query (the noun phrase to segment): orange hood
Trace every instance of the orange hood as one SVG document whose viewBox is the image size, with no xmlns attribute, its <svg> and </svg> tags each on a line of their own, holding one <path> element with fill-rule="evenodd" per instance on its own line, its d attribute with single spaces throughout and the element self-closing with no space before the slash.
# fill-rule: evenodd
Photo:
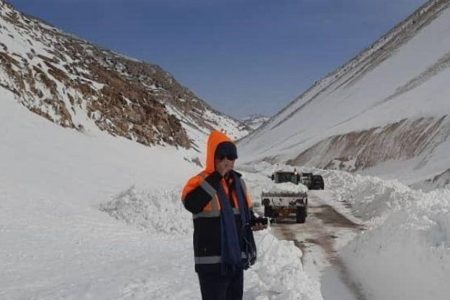
<svg viewBox="0 0 450 300">
<path fill-rule="evenodd" d="M 218 131 L 212 131 L 208 138 L 207 147 L 206 161 L 205 172 L 209 174 L 215 171 L 215 162 L 214 164 L 215 154 L 216 150 L 219 144 L 223 142 L 233 142 L 230 138 L 223 133 Z"/>
</svg>

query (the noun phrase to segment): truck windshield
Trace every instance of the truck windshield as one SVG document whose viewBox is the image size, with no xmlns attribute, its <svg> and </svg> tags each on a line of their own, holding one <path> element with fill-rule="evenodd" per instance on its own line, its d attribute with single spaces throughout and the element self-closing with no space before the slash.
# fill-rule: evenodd
<svg viewBox="0 0 450 300">
<path fill-rule="evenodd" d="M 297 184 L 297 175 L 294 173 L 277 173 L 277 177 L 276 181 L 279 183 L 287 182 L 291 182 Z"/>
</svg>

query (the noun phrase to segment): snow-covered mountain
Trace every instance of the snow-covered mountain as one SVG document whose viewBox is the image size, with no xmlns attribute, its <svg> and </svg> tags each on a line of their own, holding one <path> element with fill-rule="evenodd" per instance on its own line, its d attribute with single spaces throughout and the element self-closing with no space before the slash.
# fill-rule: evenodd
<svg viewBox="0 0 450 300">
<path fill-rule="evenodd" d="M 237 140 L 250 131 L 241 122 L 216 111 L 189 90 L 181 85 L 168 73 L 156 65 L 132 59 L 94 45 L 81 39 L 65 33 L 37 19 L 20 13 L 4 0 L 0 0 L 0 88 L 14 92 L 16 100 L 33 112 L 59 125 L 88 133 L 100 130 L 105 131 L 115 136 L 121 136 L 146 145 L 171 145 L 202 150 L 204 139 L 212 128 L 222 130 Z"/>
<path fill-rule="evenodd" d="M 315 84 L 273 117 L 263 126 L 241 141 L 241 152 L 247 161 L 264 160 L 272 162 L 285 162 L 295 165 L 308 165 L 323 168 L 335 168 L 383 176 L 400 178 L 409 184 L 425 182 L 439 186 L 448 181 L 450 165 L 450 99 L 450 0 L 431 0 L 350 61 Z"/>
<path fill-rule="evenodd" d="M 269 120 L 269 117 L 257 114 L 252 114 L 242 119 L 242 122 L 247 126 L 253 130 L 255 130 L 261 126 L 268 120 Z"/>
<path fill-rule="evenodd" d="M 13 93 L 5 89 L 0 90 L 0 299 L 158 299 L 186 299 L 193 300 L 201 298 L 194 266 L 192 243 L 192 215 L 183 207 L 179 197 L 186 179 L 200 171 L 199 167 L 183 158 L 181 154 L 190 152 L 186 149 L 160 145 L 148 147 L 124 138 L 112 136 L 105 131 L 97 132 L 94 136 L 67 129 L 50 122 L 16 103 Z M 291 243 L 278 240 L 268 232 L 257 235 L 259 262 L 247 275 L 246 293 L 253 300 L 275 292 L 282 299 L 302 299 L 321 300 L 319 285 L 303 271 L 300 258 L 302 253 Z"/>
</svg>

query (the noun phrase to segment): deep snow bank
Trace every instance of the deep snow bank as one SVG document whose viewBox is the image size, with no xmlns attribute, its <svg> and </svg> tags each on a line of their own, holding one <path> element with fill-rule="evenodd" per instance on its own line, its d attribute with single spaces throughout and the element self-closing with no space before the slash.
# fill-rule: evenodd
<svg viewBox="0 0 450 300">
<path fill-rule="evenodd" d="M 337 199 L 351 204 L 353 212 L 361 218 L 372 228 L 352 241 L 344 249 L 341 255 L 353 277 L 358 279 L 368 298 L 377 300 L 394 299 L 430 299 L 439 300 L 447 299 L 450 292 L 448 281 L 450 277 L 450 190 L 439 190 L 427 193 L 412 190 L 406 186 L 396 181 L 385 181 L 372 177 L 355 176 L 342 172 L 326 172 L 326 181 L 335 191 Z"/>
<path fill-rule="evenodd" d="M 311 279 L 303 270 L 301 259 L 302 253 L 292 242 L 280 241 L 273 236 L 268 230 L 254 234 L 258 250 L 258 262 L 246 272 L 245 289 L 245 299 L 272 300 L 317 300 L 322 299 L 319 283 Z M 192 233 L 192 222 L 191 215 L 182 206 L 180 199 L 180 189 L 168 190 L 140 190 L 135 187 L 130 188 L 119 194 L 105 204 L 100 205 L 100 209 L 117 219 L 152 233 L 162 235 L 174 235 L 186 236 Z M 178 264 L 192 265 L 191 261 L 182 262 Z M 192 288 L 197 288 L 194 284 Z"/>
<path fill-rule="evenodd" d="M 292 241 L 281 241 L 275 238 L 268 230 L 260 233 L 256 233 L 256 240 L 258 251 L 258 262 L 248 271 L 246 279 L 246 299 L 269 300 L 294 300 L 301 299 L 305 300 L 322 299 L 319 283 L 313 280 L 303 271 L 303 267 L 301 261 L 302 252 L 296 247 Z"/>
<path fill-rule="evenodd" d="M 340 171 L 323 171 L 326 183 L 326 188 L 332 190 L 336 201 L 347 203 L 351 205 L 353 215 L 365 221 L 374 221 L 380 218 L 379 223 L 393 211 L 401 208 L 407 203 L 419 198 L 420 193 L 412 189 L 396 180 L 385 180 L 375 177 L 356 175 Z"/>
<path fill-rule="evenodd" d="M 100 210 L 104 211 L 115 218 L 142 229 L 157 233 L 178 234 L 188 234 L 192 232 L 192 221 L 190 215 L 182 206 L 180 200 L 180 192 L 181 188 L 177 190 L 168 190 L 163 189 L 146 191 L 140 190 L 133 186 L 119 194 L 105 204 L 100 205 Z"/>
</svg>

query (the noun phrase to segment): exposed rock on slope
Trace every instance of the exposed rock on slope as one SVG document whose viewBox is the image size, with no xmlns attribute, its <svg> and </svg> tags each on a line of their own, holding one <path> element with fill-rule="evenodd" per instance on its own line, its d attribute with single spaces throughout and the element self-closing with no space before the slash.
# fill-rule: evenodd
<svg viewBox="0 0 450 300">
<path fill-rule="evenodd" d="M 378 168 L 382 163 L 398 162 L 397 169 L 411 172 L 408 182 L 427 179 L 444 171 L 450 167 L 450 158 L 445 158 L 443 153 L 450 151 L 450 123 L 448 119 L 450 104 L 448 100 L 450 73 L 450 37 L 448 30 L 450 26 L 450 0 L 431 0 L 364 51 L 340 68 L 316 83 L 260 128 L 241 141 L 241 148 L 247 160 L 268 160 L 274 162 L 287 162 L 297 165 L 309 165 L 324 168 L 337 168 L 355 171 L 364 171 L 376 168 L 375 175 L 383 175 L 383 168 Z"/>
<path fill-rule="evenodd" d="M 62 126 L 82 130 L 94 130 L 98 128 L 111 134 L 128 138 L 146 145 L 167 144 L 189 148 L 196 145 L 198 137 L 206 134 L 211 129 L 225 129 L 232 137 L 239 138 L 249 131 L 239 122 L 214 110 L 190 91 L 181 85 L 169 74 L 156 65 L 134 60 L 101 48 L 75 37 L 68 35 L 41 21 L 18 12 L 9 4 L 0 0 L 0 86 L 14 92 L 17 96 L 18 101 L 34 112 Z"/>
</svg>

